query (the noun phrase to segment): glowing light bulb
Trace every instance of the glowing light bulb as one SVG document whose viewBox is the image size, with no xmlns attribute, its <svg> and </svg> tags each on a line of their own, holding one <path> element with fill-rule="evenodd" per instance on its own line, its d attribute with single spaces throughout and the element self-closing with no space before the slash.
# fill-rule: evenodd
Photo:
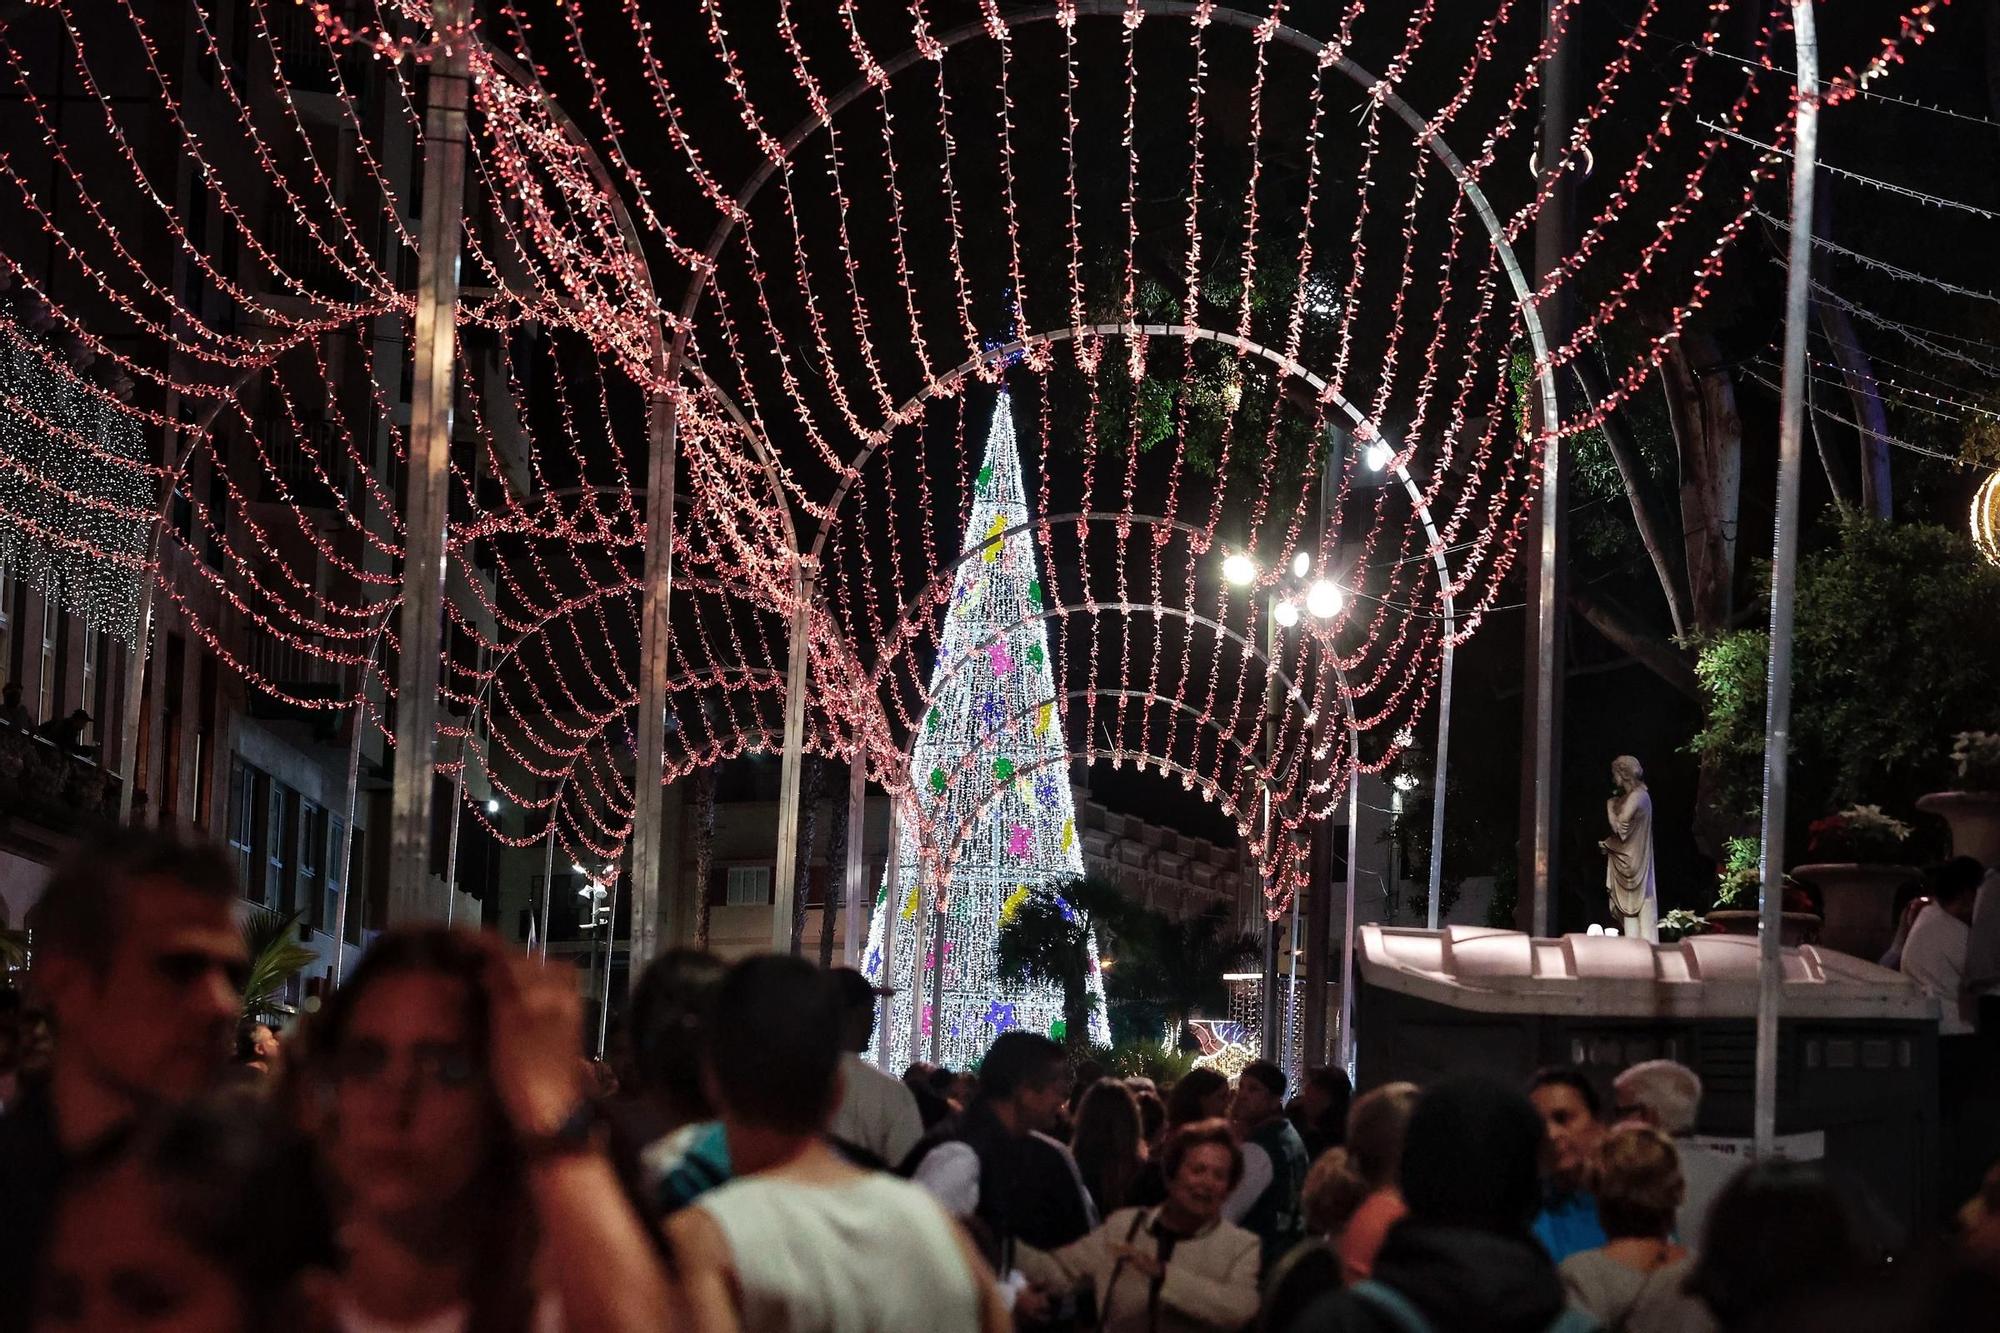
<svg viewBox="0 0 2000 1333">
<path fill-rule="evenodd" d="M 1285 628 L 1291 628 L 1299 622 L 1300 614 L 1298 607 L 1293 601 L 1286 599 L 1278 602 L 1273 609 L 1273 616 L 1278 625 Z"/>
<path fill-rule="evenodd" d="M 1344 606 L 1345 594 L 1339 586 L 1329 580 L 1322 579 L 1314 582 L 1307 593 L 1306 610 L 1317 619 L 1326 620 L 1338 615 Z"/>
<path fill-rule="evenodd" d="M 1291 564 L 1292 576 L 1303 579 L 1311 569 L 1311 555 L 1307 552 L 1302 550 L 1294 554 Z"/>
<path fill-rule="evenodd" d="M 1250 585 L 1257 577 L 1257 566 L 1246 554 L 1230 554 L 1223 562 L 1222 571 L 1224 579 L 1233 586 L 1242 587 Z"/>
<path fill-rule="evenodd" d="M 486 810 L 489 815 L 495 815 L 499 813 L 501 806 L 500 801 L 496 798 L 489 798 L 486 802 Z"/>
<path fill-rule="evenodd" d="M 1378 440 L 1370 445 L 1364 453 L 1364 462 L 1370 470 L 1379 472 L 1387 468 L 1395 457 L 1395 450 L 1385 442 Z"/>
</svg>

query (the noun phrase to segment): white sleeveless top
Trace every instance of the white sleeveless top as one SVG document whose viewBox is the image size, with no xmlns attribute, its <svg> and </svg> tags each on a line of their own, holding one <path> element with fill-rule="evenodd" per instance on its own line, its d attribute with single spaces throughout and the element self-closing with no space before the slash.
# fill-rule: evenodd
<svg viewBox="0 0 2000 1333">
<path fill-rule="evenodd" d="M 922 1188 L 886 1174 L 872 1173 L 849 1183 L 824 1187 L 754 1176 L 735 1180 L 701 1196 L 691 1205 L 709 1214 L 729 1245 L 743 1304 L 743 1326 L 748 1333 L 895 1333 L 899 1330 L 978 1330 L 980 1319 L 979 1293 L 949 1218 Z"/>
</svg>

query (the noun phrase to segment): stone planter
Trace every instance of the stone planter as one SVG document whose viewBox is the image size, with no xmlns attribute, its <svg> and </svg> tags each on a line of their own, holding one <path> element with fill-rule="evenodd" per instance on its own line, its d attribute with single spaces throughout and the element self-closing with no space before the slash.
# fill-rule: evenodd
<svg viewBox="0 0 2000 1333">
<path fill-rule="evenodd" d="M 1887 949 L 1895 931 L 1894 902 L 1897 890 L 1920 875 L 1910 866 L 1861 863 L 1833 863 L 1800 865 L 1791 872 L 1794 879 L 1819 889 L 1825 920 L 1817 942 L 1821 946 L 1873 962 Z"/>
<path fill-rule="evenodd" d="M 1752 909 L 1716 909 L 1705 914 L 1706 921 L 1720 933 L 1756 937 L 1759 932 L 1759 912 Z M 1784 912 L 1781 928 L 1781 946 L 1794 947 L 1816 941 L 1822 918 L 1811 913 Z"/>
<path fill-rule="evenodd" d="M 1916 803 L 1918 810 L 1944 818 L 1950 829 L 1954 854 L 1969 856 L 1990 867 L 2000 863 L 2000 792 L 1942 792 L 1921 796 Z"/>
</svg>

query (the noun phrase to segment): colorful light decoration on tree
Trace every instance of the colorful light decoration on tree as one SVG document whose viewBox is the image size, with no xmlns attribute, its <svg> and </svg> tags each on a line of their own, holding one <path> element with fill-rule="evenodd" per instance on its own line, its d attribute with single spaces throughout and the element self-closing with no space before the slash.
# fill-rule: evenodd
<svg viewBox="0 0 2000 1333">
<path fill-rule="evenodd" d="M 898 877 L 883 887 L 874 912 L 864 964 L 869 976 L 897 987 L 897 997 L 884 1009 L 894 1066 L 930 1056 L 931 1045 L 910 1049 L 911 1004 L 920 1003 L 940 1059 L 958 1069 L 977 1059 L 997 1033 L 1016 1026 L 1047 1033 L 1062 1020 L 1062 995 L 1052 986 L 1007 987 L 997 979 L 994 947 L 1000 925 L 1032 894 L 1058 893 L 1060 884 L 1083 875 L 1063 738 L 1036 723 L 1060 696 L 1047 657 L 1048 634 L 1032 589 L 1040 583 L 1010 396 L 1003 390 L 994 405 L 949 605 L 944 615 L 926 719 L 911 752 L 909 771 L 921 815 L 899 829 Z M 1093 945 L 1089 981 L 1098 1005 L 1092 1021 L 1092 1040 L 1108 1045 L 1109 1033 Z M 932 1013 L 936 951 L 934 910 L 944 911 L 942 1008 Z M 885 971 L 886 916 L 901 905 L 908 921 Z M 925 961 L 913 958 L 921 906 Z M 959 853 L 948 882 L 942 872 L 951 841 Z"/>
</svg>

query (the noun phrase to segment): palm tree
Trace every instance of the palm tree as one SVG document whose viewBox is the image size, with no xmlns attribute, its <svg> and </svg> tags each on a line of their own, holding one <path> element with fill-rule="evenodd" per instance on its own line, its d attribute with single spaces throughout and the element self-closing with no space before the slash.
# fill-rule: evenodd
<svg viewBox="0 0 2000 1333">
<path fill-rule="evenodd" d="M 1028 896 L 1000 926 L 996 938 L 996 969 L 1001 980 L 1012 985 L 1046 984 L 1060 988 L 1063 998 L 1064 1040 L 1075 1050 L 1089 1045 L 1089 1021 L 1097 1002 L 1089 987 L 1092 940 L 1103 941 L 1131 919 L 1136 910 L 1116 883 L 1086 876 Z"/>
<path fill-rule="evenodd" d="M 249 905 L 240 925 L 250 964 L 243 990 L 243 1013 L 245 1017 L 258 1017 L 273 1008 L 286 983 L 301 970 L 317 960 L 317 952 L 299 942 L 293 929 L 300 917 L 300 912 L 282 913 L 268 907 Z"/>
<path fill-rule="evenodd" d="M 1115 973 L 1121 998 L 1152 1005 L 1167 1018 L 1176 1046 L 1184 1036 L 1188 1020 L 1203 1010 L 1218 1012 L 1226 1008 L 1228 997 L 1224 974 L 1258 953 L 1259 943 L 1253 935 L 1232 932 L 1228 907 L 1218 904 L 1198 914 L 1178 919 L 1150 909 L 1137 912 L 1120 933 L 1120 950 Z"/>
</svg>

